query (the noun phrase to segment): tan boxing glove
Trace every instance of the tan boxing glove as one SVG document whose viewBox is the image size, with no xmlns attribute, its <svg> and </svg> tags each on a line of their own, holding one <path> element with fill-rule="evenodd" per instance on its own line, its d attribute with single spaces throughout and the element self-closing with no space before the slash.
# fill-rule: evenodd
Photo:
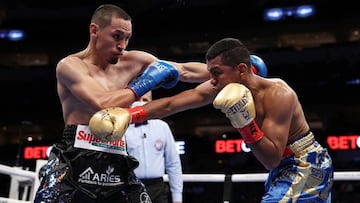
<svg viewBox="0 0 360 203">
<path fill-rule="evenodd" d="M 228 117 L 231 122 L 232 126 L 238 130 L 242 136 L 246 144 L 254 143 L 258 141 L 262 138 L 264 134 L 259 128 L 255 121 L 256 113 L 255 107 L 252 95 L 249 89 L 242 84 L 234 83 L 230 83 L 221 90 L 216 97 L 213 102 L 214 107 L 221 110 Z"/>
<path fill-rule="evenodd" d="M 118 107 L 110 108 L 101 110 L 95 113 L 91 118 L 89 122 L 89 127 L 92 134 L 97 138 L 103 141 L 113 141 L 121 139 L 128 127 L 130 123 L 131 116 L 128 110 Z"/>
</svg>

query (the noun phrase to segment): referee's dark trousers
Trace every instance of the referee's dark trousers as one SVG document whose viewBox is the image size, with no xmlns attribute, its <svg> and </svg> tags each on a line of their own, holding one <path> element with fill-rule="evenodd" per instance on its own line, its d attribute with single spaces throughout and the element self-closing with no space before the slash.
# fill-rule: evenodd
<svg viewBox="0 0 360 203">
<path fill-rule="evenodd" d="M 172 202 L 168 184 L 163 181 L 163 177 L 158 177 L 160 178 L 154 178 L 140 179 L 144 184 L 146 188 L 147 193 L 150 195 L 152 203 L 168 203 Z"/>
</svg>

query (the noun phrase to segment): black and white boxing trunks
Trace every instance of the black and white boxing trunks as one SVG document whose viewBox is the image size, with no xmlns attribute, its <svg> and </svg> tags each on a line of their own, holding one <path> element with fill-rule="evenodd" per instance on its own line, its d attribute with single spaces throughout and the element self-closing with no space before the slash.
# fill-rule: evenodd
<svg viewBox="0 0 360 203">
<path fill-rule="evenodd" d="M 133 171 L 139 164 L 137 160 L 131 156 L 127 155 L 125 140 L 121 140 L 112 142 L 103 142 L 95 138 L 90 132 L 88 126 L 84 125 L 66 125 L 63 134 L 62 140 L 58 143 L 54 144 L 47 164 L 43 168 L 44 173 L 41 178 L 41 182 L 36 194 L 34 202 L 39 203 L 52 202 L 70 202 L 74 203 L 79 202 L 85 203 L 97 202 L 118 203 L 122 202 L 131 203 L 135 202 L 147 203 L 151 202 L 143 184 L 135 175 Z"/>
</svg>

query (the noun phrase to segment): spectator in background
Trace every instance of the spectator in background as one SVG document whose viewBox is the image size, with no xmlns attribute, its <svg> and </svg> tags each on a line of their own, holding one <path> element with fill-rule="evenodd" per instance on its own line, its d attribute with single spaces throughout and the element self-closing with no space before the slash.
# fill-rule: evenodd
<svg viewBox="0 0 360 203">
<path fill-rule="evenodd" d="M 178 153 L 176 144 L 170 128 L 168 124 L 162 120 L 158 119 L 152 119 L 140 124 L 131 124 L 125 134 L 128 154 L 136 158 L 139 162 L 139 166 L 135 170 L 136 176 L 144 183 L 148 193 L 153 203 L 166 203 L 170 202 L 177 203 L 181 203 L 182 201 L 183 182 L 182 175 L 182 169 L 180 157 Z M 142 105 L 152 100 L 151 90 L 141 97 L 138 101 L 133 103 L 132 107 Z M 169 186 L 164 182 L 163 177 L 164 173 L 168 174 L 171 195 L 169 192 Z"/>
</svg>

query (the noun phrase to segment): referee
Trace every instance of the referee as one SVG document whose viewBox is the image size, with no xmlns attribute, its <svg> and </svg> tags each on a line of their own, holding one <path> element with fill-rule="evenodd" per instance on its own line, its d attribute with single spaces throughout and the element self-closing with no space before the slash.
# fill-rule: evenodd
<svg viewBox="0 0 360 203">
<path fill-rule="evenodd" d="M 159 119 L 151 119 L 142 124 L 131 124 L 125 134 L 128 153 L 139 161 L 139 166 L 135 170 L 136 175 L 145 185 L 147 192 L 150 196 L 153 203 L 182 203 L 182 197 L 183 185 L 181 161 L 177 149 L 173 135 L 167 123 Z M 133 107 L 144 104 L 152 99 L 151 92 L 148 92 L 136 102 L 132 105 Z M 169 185 L 162 180 L 165 173 L 169 176 Z"/>
</svg>

